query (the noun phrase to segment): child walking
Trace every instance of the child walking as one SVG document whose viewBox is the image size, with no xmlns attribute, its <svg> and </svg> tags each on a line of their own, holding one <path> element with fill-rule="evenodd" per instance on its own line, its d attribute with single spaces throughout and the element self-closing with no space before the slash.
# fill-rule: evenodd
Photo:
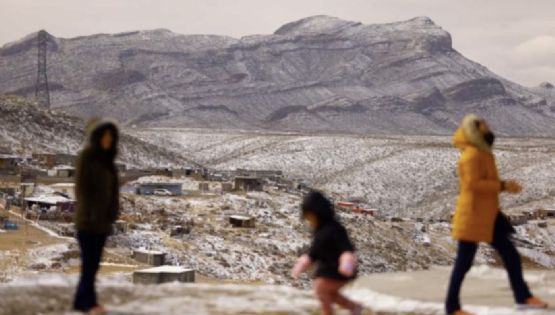
<svg viewBox="0 0 555 315">
<path fill-rule="evenodd" d="M 487 242 L 499 253 L 505 265 L 516 302 L 519 308 L 523 309 L 534 308 L 547 308 L 547 304 L 532 295 L 523 277 L 520 257 L 509 236 L 514 230 L 506 218 L 499 210 L 499 194 L 503 192 L 517 194 L 523 189 L 516 181 L 502 181 L 499 177 L 492 149 L 495 137 L 485 120 L 474 115 L 470 115 L 464 118 L 462 125 L 454 135 L 454 143 L 461 151 L 461 157 L 459 162 L 460 194 L 453 222 L 453 238 L 458 241 L 458 249 L 455 263 L 449 285 L 446 301 L 446 314 L 451 315 L 471 315 L 462 309 L 459 298 L 461 286 L 466 274 L 471 268 L 478 246 L 479 242 Z"/>
<path fill-rule="evenodd" d="M 315 263 L 316 269 L 314 283 L 314 290 L 321 303 L 323 315 L 334 315 L 333 304 L 336 304 L 348 310 L 354 315 L 362 314 L 363 306 L 345 297 L 339 290 L 356 277 L 356 263 L 355 249 L 345 229 L 335 216 L 335 212 L 332 204 L 322 193 L 314 191 L 306 196 L 301 206 L 302 218 L 307 221 L 314 231 L 313 241 L 308 253 L 300 257 L 292 270 L 292 275 L 295 279 L 302 273 L 308 270 Z"/>
</svg>

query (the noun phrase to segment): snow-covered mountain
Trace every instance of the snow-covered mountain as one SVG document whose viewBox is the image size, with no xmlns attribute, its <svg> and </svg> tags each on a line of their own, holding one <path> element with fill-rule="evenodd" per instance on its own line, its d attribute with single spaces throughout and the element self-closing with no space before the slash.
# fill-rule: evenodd
<svg viewBox="0 0 555 315">
<path fill-rule="evenodd" d="M 314 16 L 284 25 L 273 34 L 248 36 L 238 39 L 222 36 L 196 35 L 179 35 L 166 30 L 141 31 L 117 34 L 103 34 L 67 39 L 50 36 L 48 40 L 48 71 L 54 107 L 79 116 L 107 115 L 115 117 L 128 124 L 141 126 L 192 127 L 291 130 L 325 130 L 372 133 L 421 134 L 449 134 L 465 113 L 474 112 L 488 117 L 497 131 L 513 135 L 555 135 L 555 100 L 534 89 L 526 88 L 502 78 L 453 50 L 451 35 L 425 16 L 389 24 L 367 25 L 326 16 Z M 34 93 L 36 70 L 36 35 L 32 34 L 19 41 L 0 48 L 0 92 L 27 95 Z"/>
<path fill-rule="evenodd" d="M 65 153 L 76 154 L 83 144 L 83 130 L 86 123 L 82 119 L 71 116 L 62 112 L 46 110 L 20 97 L 0 95 L 0 147 L 14 154 L 22 156 L 27 156 L 33 153 Z M 132 167 L 159 166 L 177 165 L 181 167 L 194 164 L 178 153 L 169 151 L 154 144 L 146 143 L 123 132 L 121 139 L 120 152 L 120 160 Z"/>
</svg>

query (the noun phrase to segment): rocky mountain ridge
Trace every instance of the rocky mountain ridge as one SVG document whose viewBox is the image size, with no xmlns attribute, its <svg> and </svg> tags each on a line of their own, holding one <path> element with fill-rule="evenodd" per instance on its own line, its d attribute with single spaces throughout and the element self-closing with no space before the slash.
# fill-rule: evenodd
<svg viewBox="0 0 555 315">
<path fill-rule="evenodd" d="M 486 116 L 500 133 L 509 135 L 550 136 L 555 134 L 555 99 L 542 91 L 546 88 L 527 88 L 502 78 L 481 65 L 466 58 L 453 48 L 451 35 L 427 17 L 419 17 L 403 22 L 368 25 L 327 16 L 315 16 L 286 24 L 270 35 L 254 35 L 237 39 L 224 36 L 198 35 L 180 35 L 167 30 L 140 31 L 116 34 L 102 34 L 66 39 L 50 36 L 48 70 L 53 103 L 56 108 L 83 117 L 106 115 L 115 117 L 127 124 L 148 127 L 185 127 L 347 132 L 385 134 L 450 134 L 463 115 L 472 112 Z M 34 93 L 36 39 L 32 34 L 18 42 L 5 45 L 0 50 L 0 92 L 24 95 Z"/>
</svg>

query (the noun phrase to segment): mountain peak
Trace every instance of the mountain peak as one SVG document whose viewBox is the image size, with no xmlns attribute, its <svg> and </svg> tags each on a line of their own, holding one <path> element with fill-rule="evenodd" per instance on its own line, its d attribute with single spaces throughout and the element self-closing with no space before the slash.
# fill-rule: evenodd
<svg viewBox="0 0 555 315">
<path fill-rule="evenodd" d="M 274 34 L 279 35 L 293 35 L 305 33 L 325 33 L 336 32 L 351 27 L 363 25 L 363 23 L 345 20 L 336 17 L 325 15 L 315 15 L 317 16 L 312 16 L 288 23 L 279 28 Z M 402 28 L 412 27 L 423 28 L 429 28 L 442 29 L 430 17 L 424 16 L 420 16 L 407 20 L 384 24 L 375 24 L 378 26 L 383 25 L 398 26 Z M 373 25 L 365 25 L 369 27 Z"/>
<path fill-rule="evenodd" d="M 279 35 L 293 35 L 301 33 L 324 33 L 330 31 L 339 29 L 350 26 L 360 25 L 362 23 L 358 23 L 344 20 L 335 17 L 324 15 L 317 15 L 298 20 L 284 25 L 277 30 L 274 34 Z"/>
<path fill-rule="evenodd" d="M 429 25 L 437 25 L 430 17 L 424 16 L 418 16 L 407 21 L 407 22 L 412 23 L 424 24 Z"/>
<path fill-rule="evenodd" d="M 539 84 L 539 87 L 545 89 L 551 89 L 555 88 L 555 86 L 549 82 L 543 82 Z"/>
<path fill-rule="evenodd" d="M 58 47 L 57 38 L 52 35 L 43 29 L 38 31 L 34 32 L 17 41 L 12 42 L 8 43 L 1 47 L 2 52 L 0 54 L 2 56 L 6 56 L 14 54 L 31 49 L 36 47 L 37 43 L 38 34 L 41 32 L 45 32 L 49 50 L 57 50 Z"/>
</svg>

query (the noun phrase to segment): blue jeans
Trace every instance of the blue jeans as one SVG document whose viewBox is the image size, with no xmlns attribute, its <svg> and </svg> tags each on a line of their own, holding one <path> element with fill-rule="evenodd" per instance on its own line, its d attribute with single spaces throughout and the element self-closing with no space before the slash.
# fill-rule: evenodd
<svg viewBox="0 0 555 315">
<path fill-rule="evenodd" d="M 521 304 L 525 302 L 532 295 L 523 277 L 521 261 L 520 256 L 510 238 L 510 235 L 505 228 L 499 224 L 497 219 L 494 234 L 493 241 L 490 245 L 498 252 L 502 259 L 508 274 L 516 303 Z M 478 243 L 459 241 L 457 255 L 453 271 L 450 280 L 446 302 L 446 310 L 447 314 L 451 314 L 461 309 L 459 296 L 461 287 L 466 274 L 471 268 L 478 247 Z"/>
<path fill-rule="evenodd" d="M 96 275 L 98 271 L 103 251 L 107 236 L 106 234 L 101 234 L 79 231 L 77 235 L 78 240 L 81 251 L 81 261 L 82 261 L 80 278 L 75 297 L 73 308 L 76 310 L 85 312 L 90 310 L 98 305 L 95 289 L 95 283 Z"/>
</svg>

